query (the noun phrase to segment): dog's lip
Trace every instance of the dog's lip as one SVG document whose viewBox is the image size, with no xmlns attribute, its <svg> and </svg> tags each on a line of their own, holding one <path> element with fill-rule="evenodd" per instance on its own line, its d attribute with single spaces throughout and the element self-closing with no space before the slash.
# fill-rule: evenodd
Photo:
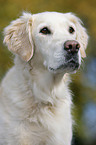
<svg viewBox="0 0 96 145">
<path fill-rule="evenodd" d="M 70 67 L 74 67 L 72 68 L 77 69 L 79 68 L 79 62 L 74 60 L 73 58 L 72 60 L 68 61 L 68 65 L 69 63 Z"/>
<path fill-rule="evenodd" d="M 67 67 L 72 68 L 75 70 L 79 68 L 79 62 L 75 60 L 72 58 L 70 60 L 66 61 L 66 62 L 55 69 L 51 67 L 48 68 L 53 71 L 58 71 L 56 70 L 67 68 Z"/>
<path fill-rule="evenodd" d="M 70 59 L 64 63 L 76 63 L 76 60 L 73 58 Z"/>
</svg>

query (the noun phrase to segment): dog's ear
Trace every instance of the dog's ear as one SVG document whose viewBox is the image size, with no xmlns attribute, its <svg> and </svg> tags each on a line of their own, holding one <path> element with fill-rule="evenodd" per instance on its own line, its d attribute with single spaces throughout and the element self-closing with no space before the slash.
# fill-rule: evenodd
<svg viewBox="0 0 96 145">
<path fill-rule="evenodd" d="M 14 21 L 10 22 L 12 23 L 4 29 L 4 42 L 8 47 L 9 50 L 14 53 L 19 55 L 24 61 L 28 61 L 32 58 L 34 51 L 32 36 L 32 15 L 28 13 L 23 13 L 23 16 L 22 16 L 18 19 Z"/>
<path fill-rule="evenodd" d="M 76 37 L 77 41 L 79 42 L 81 47 L 80 48 L 81 55 L 83 58 L 87 56 L 86 55 L 85 51 L 87 47 L 88 41 L 88 35 L 86 31 L 86 29 L 81 25 L 83 24 L 81 20 L 73 14 L 72 13 L 68 13 L 69 17 L 70 20 L 75 24 L 76 28 L 76 34 L 77 32 Z"/>
</svg>

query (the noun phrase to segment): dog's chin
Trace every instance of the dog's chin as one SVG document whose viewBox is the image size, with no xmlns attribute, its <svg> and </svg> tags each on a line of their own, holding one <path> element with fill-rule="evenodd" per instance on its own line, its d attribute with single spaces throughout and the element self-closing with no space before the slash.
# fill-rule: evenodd
<svg viewBox="0 0 96 145">
<path fill-rule="evenodd" d="M 78 62 L 72 61 L 68 61 L 70 62 L 67 62 L 58 66 L 57 68 L 49 67 L 49 71 L 56 74 L 59 73 L 76 73 L 76 72 L 79 68 L 80 66 Z"/>
</svg>

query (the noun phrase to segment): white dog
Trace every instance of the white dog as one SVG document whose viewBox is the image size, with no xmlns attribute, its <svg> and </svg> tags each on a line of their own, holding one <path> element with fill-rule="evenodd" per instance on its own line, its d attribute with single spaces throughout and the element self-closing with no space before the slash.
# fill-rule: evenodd
<svg viewBox="0 0 96 145">
<path fill-rule="evenodd" d="M 85 50 L 87 45 L 88 37 L 85 28 L 82 27 L 80 19 L 70 13 L 65 13 L 65 14 L 54 12 L 43 12 L 45 13 L 33 14 L 25 13 L 18 19 L 12 22 L 9 26 L 5 28 L 4 33 L 4 43 L 8 46 L 9 50 L 15 54 L 15 65 L 9 71 L 6 75 L 1 84 L 0 91 L 0 145 L 71 145 L 72 133 L 72 127 L 71 104 L 72 106 L 71 98 L 71 94 L 68 85 L 70 81 L 68 74 L 77 70 L 81 63 L 81 57 L 86 57 Z"/>
</svg>

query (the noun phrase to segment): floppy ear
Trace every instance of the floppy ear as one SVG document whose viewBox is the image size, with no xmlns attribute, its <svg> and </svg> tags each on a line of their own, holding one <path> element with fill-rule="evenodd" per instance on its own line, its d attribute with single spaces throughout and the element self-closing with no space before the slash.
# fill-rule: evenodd
<svg viewBox="0 0 96 145">
<path fill-rule="evenodd" d="M 4 38 L 4 42 L 8 47 L 9 50 L 14 53 L 19 55 L 24 61 L 28 61 L 32 58 L 34 51 L 34 49 L 32 39 L 32 15 L 28 13 L 23 13 L 23 17 L 22 15 L 19 19 L 16 20 L 11 22 L 11 24 L 4 29 L 4 33 L 5 37 Z"/>
<path fill-rule="evenodd" d="M 75 24 L 76 28 L 76 34 L 77 32 L 76 37 L 77 41 L 79 42 L 81 47 L 80 48 L 81 55 L 83 58 L 87 56 L 86 55 L 85 51 L 87 47 L 88 41 L 88 36 L 86 30 L 82 25 L 82 21 L 77 17 L 73 14 L 69 13 L 68 12 L 69 16 L 69 19 Z"/>
</svg>

